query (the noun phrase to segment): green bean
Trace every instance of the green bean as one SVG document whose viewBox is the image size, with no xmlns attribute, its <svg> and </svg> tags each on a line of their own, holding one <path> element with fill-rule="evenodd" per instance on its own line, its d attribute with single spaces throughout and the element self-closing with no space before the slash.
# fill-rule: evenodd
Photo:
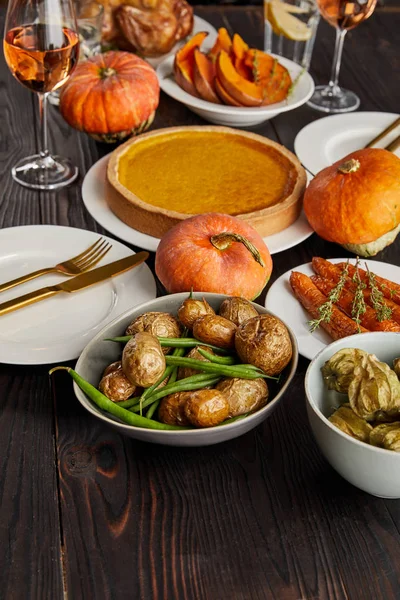
<svg viewBox="0 0 400 600">
<path fill-rule="evenodd" d="M 277 379 L 267 375 L 262 371 L 252 365 L 242 364 L 228 365 L 224 365 L 212 363 L 184 357 L 180 357 L 166 356 L 166 361 L 167 365 L 174 365 L 188 367 L 201 371 L 218 374 L 227 377 L 236 377 L 246 379 L 264 378 Z"/>
<path fill-rule="evenodd" d="M 207 343 L 201 341 L 194 338 L 189 338 L 185 337 L 179 338 L 167 338 L 159 337 L 158 339 L 162 347 L 187 348 L 191 348 L 196 347 L 200 345 L 208 347 L 223 354 L 229 353 L 226 349 Z M 108 341 L 126 343 L 133 337 L 129 335 L 125 336 L 111 338 L 107 338 L 103 341 Z"/>
<path fill-rule="evenodd" d="M 218 364 L 230 365 L 234 365 L 236 361 L 234 357 L 232 356 L 218 356 L 204 350 L 200 347 L 198 347 L 197 350 L 202 356 L 206 358 L 211 362 Z"/>
<path fill-rule="evenodd" d="M 84 393 L 102 410 L 107 412 L 118 418 L 122 421 L 130 425 L 143 428 L 162 430 L 185 430 L 185 427 L 164 424 L 135 414 L 119 406 L 110 400 L 97 389 L 83 378 L 75 371 L 69 367 L 59 366 L 50 370 L 50 374 L 58 370 L 66 370 Z"/>
<path fill-rule="evenodd" d="M 236 416 L 228 419 L 219 424 L 219 426 L 222 426 L 230 424 L 239 420 L 241 420 L 247 417 L 249 413 L 247 413 L 245 414 Z"/>
<path fill-rule="evenodd" d="M 150 405 L 148 410 L 146 414 L 147 419 L 151 419 L 158 408 L 159 404 L 160 404 L 160 400 L 156 400 L 153 404 Z"/>
<path fill-rule="evenodd" d="M 155 392 L 142 403 L 142 408 L 144 408 L 156 401 L 168 395 L 179 392 L 186 391 L 191 391 L 214 385 L 220 380 L 219 376 L 203 374 L 200 374 L 177 381 L 171 385 L 167 384 L 166 386 Z M 140 411 L 140 402 L 128 409 L 133 412 L 137 412 Z"/>
<path fill-rule="evenodd" d="M 118 406 L 127 409 L 136 404 L 140 398 L 140 396 L 136 396 L 134 397 L 127 399 L 129 400 L 118 402 Z"/>
</svg>

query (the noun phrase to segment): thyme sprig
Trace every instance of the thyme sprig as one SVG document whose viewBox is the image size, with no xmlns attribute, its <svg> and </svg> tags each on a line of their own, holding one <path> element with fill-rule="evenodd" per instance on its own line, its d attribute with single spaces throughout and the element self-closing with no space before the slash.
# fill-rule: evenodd
<svg viewBox="0 0 400 600">
<path fill-rule="evenodd" d="M 353 300 L 352 305 L 352 309 L 351 314 L 353 319 L 357 325 L 358 332 L 361 332 L 361 327 L 360 327 L 362 315 L 366 312 L 366 305 L 364 297 L 364 290 L 366 286 L 361 279 L 359 271 L 359 257 L 357 257 L 355 266 L 356 270 L 354 273 L 352 280 L 356 285 L 356 289 Z"/>
<path fill-rule="evenodd" d="M 319 313 L 320 313 L 319 317 L 308 321 L 308 324 L 310 328 L 310 332 L 313 333 L 321 324 L 323 322 L 329 323 L 332 316 L 333 310 L 333 305 L 337 303 L 340 298 L 341 293 L 345 285 L 348 274 L 349 266 L 349 262 L 348 260 L 345 266 L 335 287 L 329 292 L 327 301 L 322 304 L 318 309 Z"/>
<path fill-rule="evenodd" d="M 371 290 L 370 297 L 372 305 L 376 312 L 376 317 L 378 321 L 388 320 L 391 319 L 392 314 L 392 310 L 385 302 L 383 294 L 378 285 L 375 274 L 370 271 L 367 264 L 365 264 L 367 272 L 368 278 L 368 282 L 370 290 Z"/>
<path fill-rule="evenodd" d="M 259 83 L 260 79 L 259 62 L 259 60 L 257 50 L 254 50 L 254 55 L 252 67 L 252 71 L 253 79 L 255 83 Z"/>
</svg>

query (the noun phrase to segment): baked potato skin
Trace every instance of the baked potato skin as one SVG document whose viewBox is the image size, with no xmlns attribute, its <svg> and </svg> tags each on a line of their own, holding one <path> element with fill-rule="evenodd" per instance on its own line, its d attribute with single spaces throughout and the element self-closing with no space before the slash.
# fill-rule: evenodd
<svg viewBox="0 0 400 600">
<path fill-rule="evenodd" d="M 165 312 L 157 312 L 148 312 L 141 315 L 131 322 L 126 330 L 125 335 L 132 335 L 138 332 L 147 332 L 156 337 L 163 337 L 178 338 L 181 334 L 181 328 L 177 319 L 170 314 Z M 169 347 L 162 347 L 165 355 L 170 349 Z"/>
<path fill-rule="evenodd" d="M 194 321 L 193 330 L 194 337 L 203 342 L 207 343 L 226 349 L 234 348 L 235 342 L 235 333 L 237 328 L 236 325 L 227 319 L 218 315 L 206 315 Z"/>
<path fill-rule="evenodd" d="M 230 407 L 229 417 L 234 417 L 249 413 L 252 413 L 258 410 L 267 403 L 269 392 L 267 384 L 264 379 L 260 378 L 251 380 L 236 378 L 225 378 L 216 385 L 215 389 L 221 391 L 227 399 Z"/>
<path fill-rule="evenodd" d="M 178 392 L 164 397 L 161 401 L 158 411 L 158 417 L 161 422 L 168 424 L 186 426 L 191 424 L 185 415 L 184 408 L 186 402 L 190 396 L 190 392 Z"/>
<path fill-rule="evenodd" d="M 99 384 L 99 389 L 106 397 L 115 402 L 120 402 L 126 400 L 132 396 L 133 396 L 136 390 L 136 386 L 129 381 L 121 368 L 117 368 L 106 373 L 102 378 Z M 111 367 L 111 364 L 105 371 Z"/>
<path fill-rule="evenodd" d="M 246 363 L 250 363 L 262 369 L 267 375 L 272 376 L 278 375 L 287 365 L 291 361 L 293 350 L 289 333 L 283 322 L 275 316 L 267 314 L 263 314 L 246 321 L 238 327 L 235 336 L 235 348 L 242 362 Z"/>
<path fill-rule="evenodd" d="M 189 392 L 189 396 L 184 404 L 184 412 L 186 417 L 191 424 L 198 428 L 211 427 L 222 423 L 229 415 L 229 403 L 223 394 L 219 391 L 215 389 L 202 389 Z"/>
<path fill-rule="evenodd" d="M 165 357 L 159 341 L 150 333 L 143 331 L 134 334 L 132 338 L 127 343 L 124 348 L 122 356 L 122 369 L 126 376 L 132 384 L 142 387 L 148 387 L 156 383 L 163 373 L 166 366 Z"/>
<path fill-rule="evenodd" d="M 198 352 L 198 348 L 201 348 L 212 354 L 214 354 L 211 348 L 203 346 L 197 346 L 199 347 L 192 348 L 186 356 L 188 358 L 199 360 L 205 362 L 211 362 L 206 358 Z M 186 378 L 195 375 L 199 374 L 201 371 L 188 367 L 179 367 L 177 377 L 178 380 Z"/>
<path fill-rule="evenodd" d="M 199 318 L 208 314 L 214 315 L 215 312 L 205 299 L 201 300 L 191 298 L 187 298 L 189 299 L 184 300 L 177 313 L 179 321 L 186 327 L 191 330 L 193 327 L 195 321 Z"/>
<path fill-rule="evenodd" d="M 250 318 L 257 317 L 259 314 L 250 301 L 241 297 L 229 297 L 222 302 L 219 308 L 218 314 L 223 317 L 233 322 L 237 327 Z"/>
<path fill-rule="evenodd" d="M 109 365 L 104 369 L 102 377 L 103 377 L 115 371 L 122 369 L 122 365 L 121 361 L 115 361 Z"/>
</svg>

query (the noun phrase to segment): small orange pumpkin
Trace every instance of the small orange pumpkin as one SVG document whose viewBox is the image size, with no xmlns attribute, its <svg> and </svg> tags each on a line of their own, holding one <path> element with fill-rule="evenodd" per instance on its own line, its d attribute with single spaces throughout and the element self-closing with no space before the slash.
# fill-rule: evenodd
<svg viewBox="0 0 400 600">
<path fill-rule="evenodd" d="M 310 183 L 305 193 L 303 207 L 309 223 L 316 233 L 326 240 L 346 246 L 362 245 L 374 242 L 397 228 L 400 223 L 400 159 L 387 150 L 369 148 L 356 151 L 319 172 Z"/>
<path fill-rule="evenodd" d="M 162 238 L 156 252 L 155 269 L 159 279 L 169 293 L 188 291 L 207 291 L 252 299 L 258 296 L 268 281 L 272 270 L 272 260 L 266 244 L 253 227 L 238 218 L 218 213 L 205 213 L 184 220 L 170 229 Z"/>
<path fill-rule="evenodd" d="M 157 76 L 153 68 L 146 62 L 134 54 L 120 51 L 112 51 L 97 55 L 79 64 L 60 92 L 60 111 L 65 120 L 73 127 L 89 134 L 97 140 L 112 143 L 141 132 L 148 128 L 152 122 L 159 102 L 159 85 Z"/>
</svg>

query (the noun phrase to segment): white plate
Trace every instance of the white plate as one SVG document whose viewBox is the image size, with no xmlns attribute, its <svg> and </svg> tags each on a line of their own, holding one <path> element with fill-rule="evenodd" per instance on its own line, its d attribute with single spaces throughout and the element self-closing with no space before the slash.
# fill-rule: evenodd
<svg viewBox="0 0 400 600">
<path fill-rule="evenodd" d="M 303 71 L 302 67 L 292 61 L 282 57 L 276 56 L 280 63 L 289 70 L 292 80 L 297 81 L 292 92 L 287 100 L 267 106 L 259 107 L 238 107 L 212 103 L 193 96 L 183 90 L 175 81 L 173 74 L 173 67 L 174 57 L 167 58 L 158 66 L 157 71 L 161 89 L 172 98 L 184 104 L 191 110 L 206 120 L 216 124 L 237 127 L 245 127 L 257 125 L 276 116 L 281 113 L 295 109 L 305 103 L 311 96 L 314 90 L 314 82 L 308 72 Z"/>
<path fill-rule="evenodd" d="M 311 334 L 309 330 L 308 322 L 311 318 L 293 294 L 289 281 L 290 275 L 292 271 L 297 271 L 310 276 L 315 274 L 310 263 L 306 263 L 292 269 L 284 274 L 274 282 L 267 294 L 265 302 L 265 307 L 270 311 L 274 313 L 285 321 L 293 331 L 297 339 L 300 354 L 311 360 L 322 349 L 333 341 L 330 337 L 323 329 L 319 328 Z M 400 284 L 400 268 L 391 264 L 368 260 L 361 260 L 361 268 L 366 263 L 371 271 L 378 275 L 396 282 Z M 339 258 L 337 259 L 329 259 L 331 263 L 346 262 L 346 258 Z"/>
<path fill-rule="evenodd" d="M 1 317 L 0 340 L 0 362 L 15 364 L 45 364 L 76 359 L 83 349 L 102 327 L 125 311 L 141 303 L 156 297 L 156 286 L 154 278 L 148 266 L 143 264 L 121 275 L 75 294 L 61 294 Z M 100 237 L 98 233 L 69 227 L 41 225 L 7 228 L 0 231 L 0 263 L 1 281 L 5 282 L 44 267 L 49 267 L 78 254 L 90 246 Z M 59 274 L 49 274 L 1 293 L 1 303 L 40 288 L 65 281 L 65 277 Z M 122 244 L 104 236 L 112 244 L 112 248 L 97 267 L 132 254 L 131 250 Z"/>
<path fill-rule="evenodd" d="M 203 31 L 208 32 L 208 35 L 206 39 L 208 44 L 213 44 L 217 36 L 217 31 L 212 25 L 202 18 L 194 15 L 194 20 L 193 29 L 191 33 L 188 37 L 181 40 L 172 48 L 170 52 L 159 57 L 152 58 L 150 57 L 144 59 L 155 68 L 169 56 L 174 56 L 180 47 L 191 37 L 197 33 Z"/>
<path fill-rule="evenodd" d="M 303 166 L 314 174 L 354 151 L 364 147 L 375 137 L 398 118 L 399 114 L 378 112 L 354 112 L 354 113 L 335 115 L 322 118 L 315 121 L 306 126 L 297 134 L 294 144 L 295 152 Z M 376 147 L 384 147 L 395 139 L 400 133 L 400 126 L 376 145 Z M 400 148 L 395 152 L 400 158 Z"/>
<path fill-rule="evenodd" d="M 117 193 L 110 185 L 107 180 L 107 165 L 111 154 L 108 154 L 95 163 L 86 174 L 82 187 L 82 195 L 83 201 L 89 213 L 102 227 L 121 239 L 131 244 L 150 251 L 156 251 L 160 240 L 152 236 L 140 232 L 130 227 L 120 220 L 110 209 L 106 201 L 107 195 Z M 313 232 L 302 212 L 296 222 L 281 232 L 264 238 L 271 254 L 280 252 L 299 244 L 310 236 Z"/>
</svg>

